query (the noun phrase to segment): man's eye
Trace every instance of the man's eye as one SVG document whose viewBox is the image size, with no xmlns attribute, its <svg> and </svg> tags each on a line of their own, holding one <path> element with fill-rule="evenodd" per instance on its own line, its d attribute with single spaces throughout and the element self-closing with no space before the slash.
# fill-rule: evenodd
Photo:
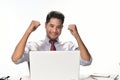
<svg viewBox="0 0 120 80">
<path fill-rule="evenodd" d="M 52 25 L 50 25 L 50 27 L 55 27 Z"/>
<path fill-rule="evenodd" d="M 56 27 L 59 29 L 61 29 L 61 26 Z"/>
</svg>

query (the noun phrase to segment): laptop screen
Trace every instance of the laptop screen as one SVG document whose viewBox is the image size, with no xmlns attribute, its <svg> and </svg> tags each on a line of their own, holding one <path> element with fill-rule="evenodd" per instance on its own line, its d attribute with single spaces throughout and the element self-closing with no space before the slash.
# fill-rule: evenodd
<svg viewBox="0 0 120 80">
<path fill-rule="evenodd" d="M 78 51 L 31 51 L 30 54 L 30 74 L 31 80 L 79 80 L 80 66 L 80 52 Z"/>
</svg>

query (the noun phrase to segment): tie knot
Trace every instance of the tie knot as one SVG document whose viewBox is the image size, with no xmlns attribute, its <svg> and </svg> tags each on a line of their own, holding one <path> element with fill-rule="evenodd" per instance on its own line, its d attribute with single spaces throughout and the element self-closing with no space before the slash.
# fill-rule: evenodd
<svg viewBox="0 0 120 80">
<path fill-rule="evenodd" d="M 49 40 L 50 43 L 53 44 L 57 41 L 55 40 Z"/>
</svg>

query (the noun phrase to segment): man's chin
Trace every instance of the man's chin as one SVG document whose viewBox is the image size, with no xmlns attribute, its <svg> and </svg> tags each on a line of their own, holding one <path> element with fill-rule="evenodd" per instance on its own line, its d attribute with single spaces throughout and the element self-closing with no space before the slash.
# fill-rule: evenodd
<svg viewBox="0 0 120 80">
<path fill-rule="evenodd" d="M 55 40 L 58 38 L 51 38 L 49 39 Z"/>
<path fill-rule="evenodd" d="M 59 37 L 55 37 L 49 36 L 50 39 L 54 40 L 58 38 Z"/>
</svg>

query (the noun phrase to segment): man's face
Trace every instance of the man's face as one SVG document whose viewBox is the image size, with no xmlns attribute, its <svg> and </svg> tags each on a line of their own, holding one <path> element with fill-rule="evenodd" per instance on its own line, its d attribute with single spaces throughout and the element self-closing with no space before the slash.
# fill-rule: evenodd
<svg viewBox="0 0 120 80">
<path fill-rule="evenodd" d="M 47 35 L 50 39 L 54 39 L 53 40 L 58 38 L 61 33 L 63 25 L 61 20 L 56 18 L 51 18 L 49 22 L 45 24 L 46 31 Z"/>
</svg>

